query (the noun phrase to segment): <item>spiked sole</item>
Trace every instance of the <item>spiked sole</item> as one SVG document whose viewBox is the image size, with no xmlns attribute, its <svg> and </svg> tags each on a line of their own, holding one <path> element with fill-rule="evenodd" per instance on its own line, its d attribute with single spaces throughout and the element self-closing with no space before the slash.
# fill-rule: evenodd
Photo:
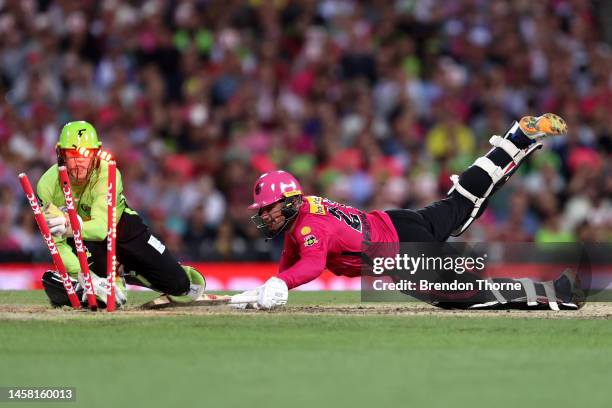
<svg viewBox="0 0 612 408">
<path fill-rule="evenodd" d="M 525 135 L 533 139 L 548 136 L 555 136 L 567 133 L 567 123 L 559 116 L 552 113 L 547 113 L 539 117 L 529 116 L 525 116 L 520 120 L 519 125 Z"/>
</svg>

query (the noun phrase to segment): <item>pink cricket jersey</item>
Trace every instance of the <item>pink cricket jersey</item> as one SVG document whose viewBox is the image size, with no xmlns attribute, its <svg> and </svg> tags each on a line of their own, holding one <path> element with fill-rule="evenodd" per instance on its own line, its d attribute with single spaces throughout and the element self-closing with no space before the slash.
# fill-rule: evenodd
<svg viewBox="0 0 612 408">
<path fill-rule="evenodd" d="M 397 233 L 387 213 L 382 211 L 374 211 L 369 213 L 316 196 L 306 196 L 291 229 L 285 234 L 284 247 L 279 265 L 279 278 L 285 281 L 289 290 L 309 282 L 321 275 L 325 268 L 337 275 L 353 277 L 360 276 L 362 263 L 361 254 L 363 242 L 398 242 Z"/>
</svg>

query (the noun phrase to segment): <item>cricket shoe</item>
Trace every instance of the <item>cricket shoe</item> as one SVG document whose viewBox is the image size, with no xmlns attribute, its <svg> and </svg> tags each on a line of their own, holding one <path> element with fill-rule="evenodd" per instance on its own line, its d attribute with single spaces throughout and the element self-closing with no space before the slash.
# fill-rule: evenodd
<svg viewBox="0 0 612 408">
<path fill-rule="evenodd" d="M 559 305 L 561 309 L 579 309 L 584 306 L 586 299 L 585 293 L 582 288 L 580 279 L 577 273 L 568 268 L 563 273 L 560 277 L 553 282 L 554 287 L 558 300 Z"/>
<path fill-rule="evenodd" d="M 484 189 L 475 187 L 476 183 L 483 187 L 483 181 L 472 172 L 466 171 L 460 184 L 460 175 L 451 175 L 453 186 L 449 191 L 449 195 L 455 191 L 473 203 L 474 207 L 468 218 L 450 235 L 459 236 L 483 213 L 487 206 L 488 197 L 492 195 L 503 186 L 519 167 L 521 163 L 537 150 L 544 147 L 540 140 L 546 137 L 562 135 L 567 131 L 567 126 L 564 120 L 556 114 L 548 113 L 541 116 L 525 116 L 519 122 L 515 121 L 503 137 L 494 134 L 489 141 L 493 148 L 487 155 L 477 159 L 472 166 L 478 167 L 489 176 L 491 183 Z M 501 149 L 509 157 L 510 161 L 503 160 L 503 158 L 495 153 L 495 149 Z"/>
<path fill-rule="evenodd" d="M 483 309 L 504 310 L 511 309 L 534 310 L 544 310 L 549 309 L 557 311 L 562 310 L 577 310 L 583 307 L 585 303 L 585 294 L 578 276 L 574 271 L 568 268 L 555 281 L 535 282 L 530 279 L 526 278 L 515 280 L 520 282 L 523 288 L 524 294 L 517 297 L 504 298 L 504 294 L 499 292 L 495 295 L 491 292 L 496 299 L 483 303 L 472 305 L 467 308 L 472 309 Z M 515 292 L 510 293 L 511 297 Z"/>
<path fill-rule="evenodd" d="M 180 296 L 176 296 L 168 295 L 168 297 L 172 302 L 181 303 L 187 303 L 195 301 L 199 299 L 204 292 L 206 285 L 206 281 L 203 275 L 196 269 L 190 266 L 186 265 L 181 265 L 187 276 L 190 282 L 189 292 Z"/>
<path fill-rule="evenodd" d="M 577 310 L 583 307 L 585 303 L 585 294 L 581 286 L 580 280 L 577 274 L 572 269 L 568 268 L 554 281 L 535 282 L 530 279 L 519 279 L 525 292 L 525 297 L 512 300 L 513 308 L 520 308 L 528 310 L 541 309 L 549 309 L 557 311 L 562 310 Z"/>
<path fill-rule="evenodd" d="M 519 122 L 519 126 L 524 135 L 530 139 L 536 141 L 547 137 L 563 135 L 567 132 L 567 123 L 559 116 L 552 113 L 545 113 L 544 115 L 536 117 L 534 116 L 524 116 Z"/>
</svg>

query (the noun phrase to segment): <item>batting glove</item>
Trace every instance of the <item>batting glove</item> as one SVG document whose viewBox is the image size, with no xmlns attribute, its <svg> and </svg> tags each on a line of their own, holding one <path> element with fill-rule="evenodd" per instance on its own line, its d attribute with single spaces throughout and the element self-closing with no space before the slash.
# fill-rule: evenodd
<svg viewBox="0 0 612 408">
<path fill-rule="evenodd" d="M 257 303 L 261 309 L 273 309 L 284 305 L 287 303 L 288 295 L 288 287 L 284 281 L 276 277 L 272 277 L 265 282 L 264 285 L 259 288 L 258 299 Z"/>
<path fill-rule="evenodd" d="M 261 286 L 254 289 L 246 291 L 236 295 L 232 296 L 232 303 L 229 304 L 230 307 L 238 309 L 259 309 L 258 303 L 253 301 L 253 299 L 258 299 Z"/>
</svg>

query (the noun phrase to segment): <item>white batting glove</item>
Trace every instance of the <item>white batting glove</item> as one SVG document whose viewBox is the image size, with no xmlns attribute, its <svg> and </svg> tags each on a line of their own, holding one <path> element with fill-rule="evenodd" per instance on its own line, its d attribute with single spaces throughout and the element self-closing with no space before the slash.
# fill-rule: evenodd
<svg viewBox="0 0 612 408">
<path fill-rule="evenodd" d="M 232 303 L 229 304 L 230 307 L 238 309 L 255 309 L 259 308 L 257 302 L 251 301 L 254 299 L 258 299 L 259 293 L 261 286 L 254 289 L 246 291 L 236 295 L 232 296 Z"/>
<path fill-rule="evenodd" d="M 276 277 L 272 277 L 265 282 L 264 285 L 259 288 L 258 299 L 257 303 L 261 309 L 273 309 L 284 305 L 287 303 L 288 295 L 288 287 L 284 281 Z"/>
</svg>

